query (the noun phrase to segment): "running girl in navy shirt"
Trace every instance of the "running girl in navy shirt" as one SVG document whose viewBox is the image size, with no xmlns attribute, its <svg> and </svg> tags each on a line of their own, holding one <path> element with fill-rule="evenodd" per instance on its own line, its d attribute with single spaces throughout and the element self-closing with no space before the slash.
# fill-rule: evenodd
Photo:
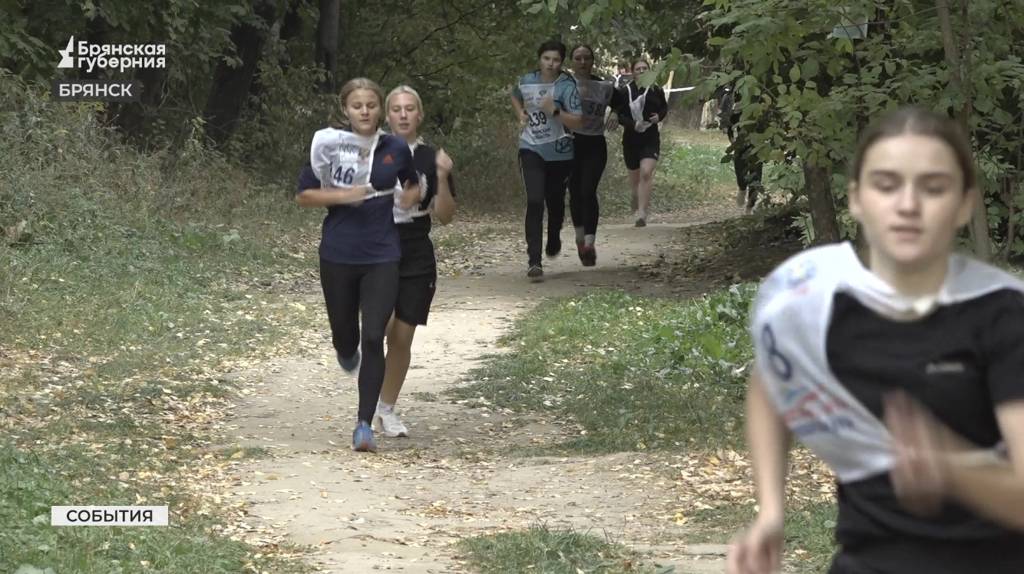
<svg viewBox="0 0 1024 574">
<path fill-rule="evenodd" d="M 399 234 L 394 224 L 393 207 L 397 203 L 406 208 L 413 206 L 419 197 L 420 190 L 411 152 L 403 140 L 379 132 L 383 103 L 382 89 L 371 80 L 356 77 L 341 88 L 340 98 L 347 125 L 342 129 L 326 128 L 314 134 L 309 165 L 300 176 L 296 201 L 305 207 L 326 207 L 328 212 L 324 220 L 320 248 L 320 274 L 334 346 L 339 363 L 346 372 L 354 372 L 358 367 L 359 406 L 352 446 L 355 451 L 377 451 L 371 424 L 383 382 L 385 361 L 383 345 L 386 327 L 394 309 L 397 295 L 400 253 Z"/>
</svg>

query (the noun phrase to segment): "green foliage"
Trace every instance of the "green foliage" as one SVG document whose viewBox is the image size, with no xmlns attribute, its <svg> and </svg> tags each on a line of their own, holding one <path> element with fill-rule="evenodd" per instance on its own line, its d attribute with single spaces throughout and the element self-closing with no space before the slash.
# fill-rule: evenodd
<svg viewBox="0 0 1024 574">
<path fill-rule="evenodd" d="M 512 572 L 541 572 L 549 574 L 615 574 L 619 573 L 656 574 L 666 574 L 672 572 L 671 568 L 654 567 L 637 564 L 631 552 L 619 545 L 592 535 L 571 530 L 553 530 L 543 526 L 536 526 L 524 531 L 514 531 L 465 539 L 459 543 L 459 548 L 466 553 L 471 565 L 482 574 L 504 574 Z"/>
<path fill-rule="evenodd" d="M 251 13 L 251 3 L 240 0 L 214 3 L 173 0 L 155 3 L 125 1 L 99 2 L 89 0 L 84 2 L 18 2 L 0 15 L 7 24 L 0 32 L 0 67 L 15 71 L 24 79 L 48 82 L 54 77 L 59 49 L 63 49 L 72 35 L 76 41 L 86 40 L 92 43 L 162 43 L 166 45 L 170 95 L 175 106 L 192 100 L 204 101 L 213 66 L 223 55 L 230 55 L 229 33 L 233 24 L 240 21 Z M 78 72 L 68 71 L 73 76 Z"/>
<path fill-rule="evenodd" d="M 0 320 L 17 328 L 0 330 L 0 344 L 59 349 L 73 338 L 80 352 L 92 354 L 122 347 L 114 363 L 150 365 L 155 355 L 170 358 L 180 353 L 187 355 L 193 343 L 181 333 L 210 337 L 234 332 L 246 346 L 267 335 L 246 333 L 243 324 L 214 323 L 203 317 L 213 291 L 231 291 L 238 271 L 260 277 L 268 265 L 297 272 L 301 261 L 276 243 L 312 222 L 291 205 L 272 223 L 280 237 L 268 232 L 265 210 L 282 202 L 280 190 L 264 187 L 257 196 L 250 178 L 192 140 L 176 153 L 163 151 L 144 157 L 123 146 L 95 121 L 94 106 L 50 104 L 42 94 L 8 78 L 0 83 L 0 102 L 6 110 L 9 102 L 17 101 L 19 112 L 0 115 L 0 131 L 10 143 L 0 157 L 0 229 L 22 228 L 18 237 L 8 237 L 0 249 Z M 254 240 L 266 236 L 266 244 Z"/>
<path fill-rule="evenodd" d="M 520 321 L 506 341 L 511 351 L 496 357 L 472 375 L 476 383 L 453 391 L 456 396 L 468 399 L 483 398 L 504 408 L 545 410 L 569 416 L 582 427 L 580 437 L 568 445 L 575 449 L 612 451 L 737 443 L 745 387 L 744 365 L 753 357 L 746 330 L 747 314 L 755 288 L 751 285 L 738 285 L 686 303 L 644 298 L 619 292 L 601 292 L 546 304 Z"/>
<path fill-rule="evenodd" d="M 656 213 L 676 212 L 721 201 L 723 187 L 731 190 L 735 183 L 731 164 L 724 164 L 719 161 L 728 143 L 723 134 L 683 130 L 666 126 L 662 128 L 661 155 L 655 177 L 652 199 L 652 210 Z M 620 131 L 607 134 L 608 162 L 598 190 L 602 217 L 630 216 L 633 212 L 630 199 L 628 175 L 622 157 Z M 732 195 L 730 191 L 723 195 Z"/>
<path fill-rule="evenodd" d="M 179 149 L 142 154 L 122 144 L 113 132 L 97 123 L 95 105 L 52 104 L 43 89 L 0 75 L 0 111 L 0 129 L 6 145 L 0 159 L 0 339 L 4 362 L 0 383 L 0 414 L 11 419 L 0 445 L 0 572 L 14 572 L 23 563 L 62 572 L 96 573 L 145 571 L 182 572 L 301 571 L 301 567 L 255 556 L 253 548 L 213 534 L 213 522 L 191 512 L 188 493 L 145 483 L 141 470 L 172 480 L 183 464 L 192 464 L 195 450 L 169 450 L 161 438 L 170 434 L 179 443 L 199 443 L 200 438 L 167 424 L 168 404 L 207 403 L 231 390 L 212 374 L 223 362 L 279 343 L 285 331 L 309 319 L 285 306 L 289 296 L 264 288 L 309 272 L 316 250 L 293 246 L 305 234 L 313 235 L 318 214 L 301 212 L 276 189 L 255 185 L 247 175 L 191 138 Z M 172 528 L 53 528 L 48 525 L 50 504 L 137 504 L 142 497 L 171 506 Z M 133 479 L 118 478 L 129 470 Z"/>
<path fill-rule="evenodd" d="M 716 87 L 734 81 L 743 101 L 741 126 L 752 133 L 751 138 L 762 159 L 778 161 L 788 155 L 841 174 L 853 152 L 854 137 L 865 123 L 882 111 L 906 103 L 916 103 L 949 114 L 958 114 L 969 100 L 975 112 L 968 119 L 980 159 L 996 169 L 989 170 L 985 188 L 993 235 L 1012 249 L 1017 240 L 1005 237 L 1009 203 L 1020 197 L 1020 175 L 1024 168 L 1020 148 L 1024 125 L 1020 120 L 1022 90 L 1024 83 L 1021 42 L 1007 42 L 1007 38 L 1019 38 L 1024 27 L 1024 6 L 993 1 L 952 4 L 969 6 L 966 16 L 954 13 L 956 32 L 970 38 L 964 57 L 965 89 L 955 89 L 946 63 L 935 9 L 918 9 L 912 1 L 881 5 L 870 1 L 846 2 L 842 8 L 824 0 L 774 0 L 756 3 L 724 0 L 708 2 L 707 20 L 717 33 L 709 42 L 718 48 L 726 68 L 709 76 L 696 91 L 695 97 L 708 97 Z M 835 26 L 855 18 L 850 14 L 867 14 L 872 22 L 866 39 L 854 40 L 830 35 Z"/>
</svg>

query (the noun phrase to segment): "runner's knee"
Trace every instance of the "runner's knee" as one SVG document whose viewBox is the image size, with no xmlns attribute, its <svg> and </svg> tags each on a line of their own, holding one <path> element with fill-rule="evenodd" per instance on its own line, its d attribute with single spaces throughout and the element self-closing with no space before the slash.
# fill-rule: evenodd
<svg viewBox="0 0 1024 574">
<path fill-rule="evenodd" d="M 387 339 L 387 344 L 389 349 L 402 350 L 410 350 L 412 344 L 415 331 L 415 326 L 407 324 L 403 321 L 395 319 L 391 329 L 388 334 Z"/>
</svg>

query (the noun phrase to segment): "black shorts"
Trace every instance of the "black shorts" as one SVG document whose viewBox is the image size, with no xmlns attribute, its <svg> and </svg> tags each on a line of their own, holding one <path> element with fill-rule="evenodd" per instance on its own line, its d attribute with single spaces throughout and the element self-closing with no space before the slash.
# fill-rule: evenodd
<svg viewBox="0 0 1024 574">
<path fill-rule="evenodd" d="M 427 235 L 402 238 L 402 258 L 399 265 L 399 275 L 398 296 L 395 308 L 395 317 L 409 325 L 426 325 L 431 304 L 434 297 L 437 273 L 433 245 Z"/>
<path fill-rule="evenodd" d="M 660 155 L 660 135 L 658 131 L 653 131 L 650 129 L 642 133 L 636 133 L 636 132 L 624 134 L 623 141 L 623 156 L 626 167 L 630 170 L 635 170 L 639 169 L 641 160 L 647 158 L 658 160 Z"/>
<path fill-rule="evenodd" d="M 436 289 L 436 274 L 430 275 L 399 277 L 398 294 L 395 309 L 396 318 L 410 325 L 426 325 L 431 305 Z"/>
</svg>

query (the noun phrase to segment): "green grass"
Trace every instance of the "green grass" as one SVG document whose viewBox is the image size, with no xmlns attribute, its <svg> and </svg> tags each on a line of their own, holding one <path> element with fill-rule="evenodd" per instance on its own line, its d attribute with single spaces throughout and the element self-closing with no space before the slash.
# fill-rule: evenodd
<svg viewBox="0 0 1024 574">
<path fill-rule="evenodd" d="M 517 411 L 552 413 L 577 424 L 579 436 L 556 448 L 563 451 L 606 452 L 652 449 L 697 450 L 721 446 L 742 448 L 742 415 L 747 373 L 740 369 L 753 355 L 746 329 L 754 285 L 742 284 L 685 302 L 649 298 L 611 291 L 598 292 L 575 298 L 546 302 L 518 321 L 512 333 L 503 340 L 510 352 L 494 356 L 468 377 L 475 382 L 452 392 L 456 398 L 470 401 L 483 399 L 492 404 Z M 802 573 L 821 572 L 831 559 L 835 503 L 794 503 L 786 515 L 787 563 Z M 692 515 L 692 530 L 701 541 L 721 542 L 729 539 L 755 516 L 751 505 L 729 504 Z M 530 554 L 509 543 L 500 552 L 516 556 Z"/>
<path fill-rule="evenodd" d="M 5 493 L 0 499 L 0 549 L 0 571 L 13 572 L 24 565 L 61 572 L 91 573 L 172 572 L 176 573 L 241 572 L 251 567 L 263 571 L 295 573 L 308 571 L 299 565 L 270 558 L 253 556 L 248 545 L 212 535 L 209 530 L 215 522 L 203 517 L 180 521 L 173 496 L 164 498 L 158 493 L 147 493 L 154 499 L 142 504 L 153 505 L 170 504 L 171 514 L 168 527 L 50 527 L 50 505 L 73 505 L 130 504 L 134 501 L 132 491 L 97 475 L 93 481 L 81 481 L 80 470 L 94 458 L 79 448 L 67 448 L 58 456 L 30 453 L 0 445 L 0 491 Z"/>
<path fill-rule="evenodd" d="M 815 502 L 787 506 L 785 522 L 785 563 L 797 574 L 815 574 L 826 571 L 835 551 L 833 539 L 837 510 L 835 502 Z M 691 518 L 695 526 L 696 540 L 704 542 L 719 542 L 729 539 L 748 525 L 756 516 L 754 508 L 749 505 L 730 504 L 699 512 Z"/>
<path fill-rule="evenodd" d="M 219 536 L 213 529 L 217 519 L 199 514 L 186 490 L 174 486 L 199 464 L 212 433 L 206 414 L 235 390 L 222 376 L 231 363 L 270 354 L 294 338 L 294 331 L 311 326 L 314 314 L 295 306 L 293 286 L 315 278 L 315 237 L 320 213 L 299 210 L 278 185 L 257 181 L 192 140 L 181 149 L 139 154 L 97 123 L 94 106 L 51 103 L 47 95 L 0 76 L 0 110 L 17 109 L 18 113 L 0 113 L 0 130 L 7 142 L 0 156 L 0 232 L 0 291 L 0 493 L 0 572 L 14 572 L 22 563 L 59 572 L 241 572 L 252 565 L 269 572 L 303 572 L 302 563 L 265 558 L 253 547 Z M 133 505 L 142 499 L 170 506 L 171 527 L 49 527 L 49 506 L 65 504 Z M 260 456 L 258 449 L 239 456 Z"/>
<path fill-rule="evenodd" d="M 543 526 L 538 526 L 522 531 L 516 531 L 465 539 L 459 543 L 459 549 L 465 553 L 471 566 L 481 574 L 499 574 L 531 572 L 550 574 L 615 574 L 619 573 L 642 574 L 667 574 L 674 569 L 642 564 L 632 552 L 617 544 L 590 534 L 567 530 L 553 530 Z"/>
<path fill-rule="evenodd" d="M 512 352 L 496 356 L 469 376 L 475 383 L 452 391 L 460 399 L 482 398 L 501 407 L 517 410 L 537 410 L 568 416 L 580 425 L 580 436 L 564 446 L 576 450 L 604 452 L 641 449 L 674 449 L 684 446 L 713 446 L 738 443 L 746 376 L 739 370 L 752 357 L 745 326 L 754 286 L 740 285 L 688 302 L 644 298 L 614 291 L 598 292 L 575 298 L 545 303 L 517 323 L 504 342 Z"/>
</svg>

